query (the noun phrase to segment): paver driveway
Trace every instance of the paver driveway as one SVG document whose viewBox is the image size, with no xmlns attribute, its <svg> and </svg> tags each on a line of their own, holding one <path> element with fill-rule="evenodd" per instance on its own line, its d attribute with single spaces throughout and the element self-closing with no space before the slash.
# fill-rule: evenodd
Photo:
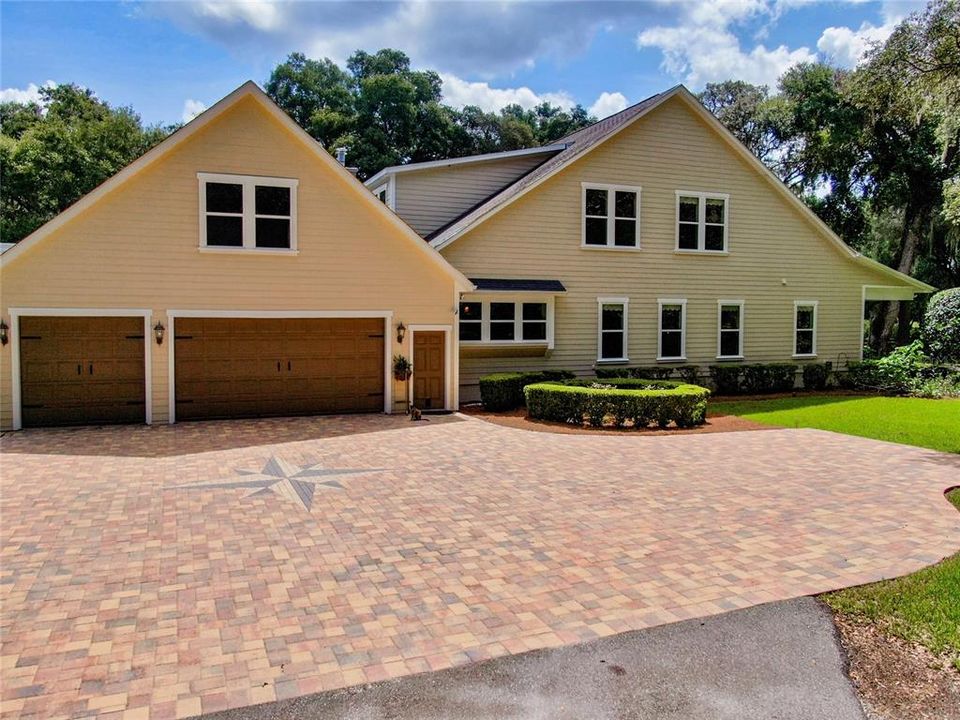
<svg viewBox="0 0 960 720">
<path fill-rule="evenodd" d="M 566 435 L 527 432 L 454 416 L 413 424 L 404 418 L 370 416 L 18 433 L 2 440 L 3 716 L 44 717 L 96 714 L 119 717 L 174 717 L 281 698 L 601 636 L 910 572 L 960 547 L 960 518 L 941 495 L 945 488 L 960 482 L 960 457 L 812 430 L 789 430 L 661 437 Z"/>
</svg>

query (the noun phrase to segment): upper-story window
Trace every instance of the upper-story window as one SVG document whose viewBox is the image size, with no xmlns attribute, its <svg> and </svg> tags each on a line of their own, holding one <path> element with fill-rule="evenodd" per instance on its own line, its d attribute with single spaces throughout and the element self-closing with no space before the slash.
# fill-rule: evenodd
<svg viewBox="0 0 960 720">
<path fill-rule="evenodd" d="M 200 189 L 200 248 L 205 249 L 274 252 L 296 251 L 297 180 L 291 179 L 203 173 L 198 173 Z"/>
<path fill-rule="evenodd" d="M 582 184 L 583 198 L 582 246 L 588 248 L 637 249 L 641 246 L 639 228 L 641 187 L 585 183 Z"/>
<path fill-rule="evenodd" d="M 676 250 L 690 252 L 723 253 L 727 251 L 727 236 L 729 196 L 725 194 L 677 191 L 677 221 Z"/>
</svg>

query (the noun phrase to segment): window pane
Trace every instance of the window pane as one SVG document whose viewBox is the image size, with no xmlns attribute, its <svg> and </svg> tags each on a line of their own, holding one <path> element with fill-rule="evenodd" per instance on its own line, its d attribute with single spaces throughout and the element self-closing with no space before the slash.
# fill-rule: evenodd
<svg viewBox="0 0 960 720">
<path fill-rule="evenodd" d="M 290 248 L 290 221 L 287 219 L 270 219 L 256 218 L 256 246 L 260 248 Z"/>
<path fill-rule="evenodd" d="M 698 222 L 699 198 L 695 197 L 687 197 L 681 196 L 679 200 L 679 221 Z"/>
<path fill-rule="evenodd" d="M 607 216 L 607 202 L 608 194 L 606 190 L 592 189 L 586 189 L 586 201 L 585 214 L 589 216 Z"/>
<path fill-rule="evenodd" d="M 460 339 L 468 341 L 477 341 L 481 340 L 481 324 L 478 322 L 460 322 Z"/>
<path fill-rule="evenodd" d="M 698 246 L 698 226 L 694 224 L 689 224 L 681 223 L 679 226 L 679 249 L 695 250 Z"/>
<path fill-rule="evenodd" d="M 725 206 L 725 199 L 715 199 L 707 198 L 705 201 L 705 223 L 712 223 L 723 224 L 724 220 Z"/>
<path fill-rule="evenodd" d="M 724 230 L 723 226 L 715 225 L 705 225 L 705 249 L 712 251 L 724 251 L 724 242 L 723 240 Z"/>
<path fill-rule="evenodd" d="M 491 320 L 513 320 L 515 316 L 515 307 L 514 303 L 494 302 L 490 304 L 490 312 Z"/>
<path fill-rule="evenodd" d="M 459 306 L 460 310 L 459 314 L 462 320 L 478 320 L 482 319 L 482 304 L 479 302 L 461 302 Z"/>
<path fill-rule="evenodd" d="M 234 213 L 242 213 L 243 209 L 242 190 L 242 185 L 208 182 L 205 187 L 206 197 L 206 211 L 211 212 Z"/>
<path fill-rule="evenodd" d="M 513 322 L 490 322 L 490 340 L 515 340 L 515 328 Z"/>
<path fill-rule="evenodd" d="M 533 322 L 523 322 L 523 340 L 546 340 L 546 322 L 538 321 Z"/>
<path fill-rule="evenodd" d="M 739 341 L 739 331 L 726 331 L 721 333 L 720 342 L 720 355 L 725 356 L 740 356 Z"/>
<path fill-rule="evenodd" d="M 261 215 L 290 216 L 290 188 L 285 187 L 265 186 L 256 186 L 255 190 L 256 208 L 256 214 Z"/>
<path fill-rule="evenodd" d="M 797 354 L 813 354 L 813 330 L 798 330 L 796 337 L 796 350 Z"/>
<path fill-rule="evenodd" d="M 797 329 L 812 329 L 814 322 L 814 312 L 813 307 L 809 306 L 797 307 Z"/>
<path fill-rule="evenodd" d="M 386 204 L 387 200 L 387 195 L 386 190 L 384 190 L 379 192 L 377 196 L 382 203 Z"/>
<path fill-rule="evenodd" d="M 740 321 L 740 306 L 722 306 L 721 311 L 721 329 L 739 329 Z"/>
<path fill-rule="evenodd" d="M 207 232 L 206 245 L 211 246 L 218 246 L 241 247 L 243 243 L 242 238 L 242 218 L 238 217 L 212 216 L 207 216 L 206 221 Z"/>
<path fill-rule="evenodd" d="M 606 359 L 615 359 L 624 357 L 623 336 L 623 332 L 603 332 L 601 339 L 601 358 Z"/>
<path fill-rule="evenodd" d="M 615 194 L 615 216 L 622 218 L 637 218 L 636 207 L 636 192 L 617 191 Z"/>
<path fill-rule="evenodd" d="M 546 321 L 546 303 L 523 303 L 523 320 L 527 321 L 531 320 Z"/>
<path fill-rule="evenodd" d="M 681 333 L 676 331 L 662 332 L 661 347 L 661 357 L 666 358 L 674 358 L 681 357 Z"/>
<path fill-rule="evenodd" d="M 585 243 L 589 245 L 607 245 L 607 219 L 587 218 L 586 221 Z"/>
<path fill-rule="evenodd" d="M 636 247 L 636 220 L 623 220 L 619 219 L 615 221 L 615 233 L 614 244 L 618 246 L 623 246 Z"/>
<path fill-rule="evenodd" d="M 624 309 L 622 305 L 602 305 L 602 330 L 621 330 L 624 326 Z"/>
<path fill-rule="evenodd" d="M 678 305 L 663 305 L 661 312 L 661 330 L 680 330 L 682 326 L 682 306 Z"/>
</svg>

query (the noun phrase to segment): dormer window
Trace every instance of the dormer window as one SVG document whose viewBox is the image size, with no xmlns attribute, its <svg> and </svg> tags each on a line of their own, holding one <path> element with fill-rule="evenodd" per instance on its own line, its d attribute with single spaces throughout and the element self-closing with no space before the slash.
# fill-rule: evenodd
<svg viewBox="0 0 960 720">
<path fill-rule="evenodd" d="M 296 199 L 298 180 L 291 179 L 203 173 L 198 173 L 200 189 L 200 248 L 204 250 L 277 253 L 296 251 Z"/>
<path fill-rule="evenodd" d="M 639 228 L 641 187 L 584 183 L 582 187 L 583 193 L 583 204 L 582 247 L 596 249 L 632 250 L 640 248 L 640 237 Z"/>
</svg>

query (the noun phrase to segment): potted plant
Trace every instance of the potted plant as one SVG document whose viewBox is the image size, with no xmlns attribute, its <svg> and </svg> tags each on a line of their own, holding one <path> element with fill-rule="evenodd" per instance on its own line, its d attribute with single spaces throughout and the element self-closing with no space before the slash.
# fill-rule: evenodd
<svg viewBox="0 0 960 720">
<path fill-rule="evenodd" d="M 403 354 L 396 354 L 393 359 L 393 371 L 395 379 L 399 381 L 405 381 L 409 379 L 412 374 L 413 370 L 411 362 Z"/>
</svg>

